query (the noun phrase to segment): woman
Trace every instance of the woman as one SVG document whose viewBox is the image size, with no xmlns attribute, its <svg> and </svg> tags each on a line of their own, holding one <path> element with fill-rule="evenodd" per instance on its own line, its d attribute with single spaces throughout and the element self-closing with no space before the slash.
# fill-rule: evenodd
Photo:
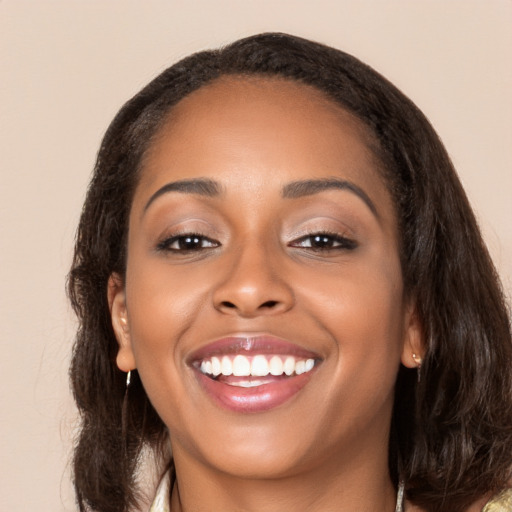
<svg viewBox="0 0 512 512">
<path fill-rule="evenodd" d="M 83 209 L 68 290 L 80 322 L 71 371 L 72 384 L 82 420 L 74 461 L 75 486 L 80 510 L 131 511 L 141 499 L 140 469 L 152 452 L 163 475 L 152 510 L 193 511 L 297 511 L 437 511 L 510 510 L 512 434 L 511 338 L 509 321 L 500 286 L 465 195 L 441 142 L 419 110 L 384 78 L 354 58 L 334 49 L 285 34 L 263 34 L 239 41 L 221 50 L 194 54 L 165 71 L 124 106 L 107 131 Z"/>
</svg>

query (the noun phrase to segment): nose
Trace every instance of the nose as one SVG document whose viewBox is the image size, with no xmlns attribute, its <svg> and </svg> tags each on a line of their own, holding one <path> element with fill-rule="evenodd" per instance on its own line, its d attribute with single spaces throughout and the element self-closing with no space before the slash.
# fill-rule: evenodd
<svg viewBox="0 0 512 512">
<path fill-rule="evenodd" d="M 294 301 L 293 290 L 286 281 L 283 267 L 280 263 L 280 256 L 273 255 L 271 251 L 262 248 L 246 247 L 242 252 L 232 256 L 232 260 L 227 266 L 226 273 L 214 291 L 213 296 L 214 306 L 220 313 L 247 318 L 284 313 L 293 307 Z"/>
</svg>

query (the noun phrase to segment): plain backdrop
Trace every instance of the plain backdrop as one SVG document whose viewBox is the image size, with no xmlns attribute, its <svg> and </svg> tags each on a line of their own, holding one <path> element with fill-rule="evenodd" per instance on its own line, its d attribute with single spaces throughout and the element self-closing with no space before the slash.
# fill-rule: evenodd
<svg viewBox="0 0 512 512">
<path fill-rule="evenodd" d="M 320 41 L 351 52 L 380 71 L 412 98 L 431 120 L 446 145 L 477 214 L 509 297 L 512 289 L 512 64 L 512 1 L 508 0 L 381 0 L 367 1 L 289 0 L 89 1 L 0 0 L 0 341 L 0 511 L 75 511 L 68 470 L 75 413 L 66 376 L 75 325 L 64 291 L 65 277 L 70 263 L 74 232 L 101 136 L 120 105 L 165 67 L 191 52 L 226 43 L 243 36 L 264 31 L 285 31 Z"/>
</svg>

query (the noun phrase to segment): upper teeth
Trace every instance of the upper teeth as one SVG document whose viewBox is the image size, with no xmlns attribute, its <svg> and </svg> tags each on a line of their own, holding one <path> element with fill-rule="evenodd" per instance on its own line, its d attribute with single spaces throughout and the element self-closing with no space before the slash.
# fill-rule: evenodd
<svg viewBox="0 0 512 512">
<path fill-rule="evenodd" d="M 292 356 L 287 356 L 281 357 L 277 355 L 271 356 L 259 355 L 248 357 L 240 354 L 235 356 L 212 357 L 201 361 L 199 368 L 202 373 L 216 377 L 220 375 L 227 376 L 248 376 L 263 377 L 268 375 L 279 376 L 284 374 L 288 376 L 294 374 L 298 375 L 310 371 L 315 365 L 315 359 L 299 359 Z"/>
</svg>

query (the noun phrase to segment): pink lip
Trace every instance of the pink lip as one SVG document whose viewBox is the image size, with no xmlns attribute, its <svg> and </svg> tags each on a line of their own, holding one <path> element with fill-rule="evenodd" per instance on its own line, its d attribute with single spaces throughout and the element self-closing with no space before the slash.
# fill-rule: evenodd
<svg viewBox="0 0 512 512">
<path fill-rule="evenodd" d="M 319 355 L 287 341 L 270 336 L 258 336 L 254 337 L 231 337 L 218 340 L 194 352 L 188 360 L 201 387 L 213 401 L 223 408 L 240 413 L 254 413 L 268 411 L 283 404 L 292 398 L 305 386 L 316 371 L 316 367 L 306 373 L 289 377 L 268 377 L 273 381 L 255 387 L 247 388 L 230 385 L 204 375 L 193 363 L 215 355 L 236 354 L 243 353 L 248 355 L 257 353 L 270 354 L 291 355 L 307 359 L 311 358 L 320 359 Z"/>
</svg>

